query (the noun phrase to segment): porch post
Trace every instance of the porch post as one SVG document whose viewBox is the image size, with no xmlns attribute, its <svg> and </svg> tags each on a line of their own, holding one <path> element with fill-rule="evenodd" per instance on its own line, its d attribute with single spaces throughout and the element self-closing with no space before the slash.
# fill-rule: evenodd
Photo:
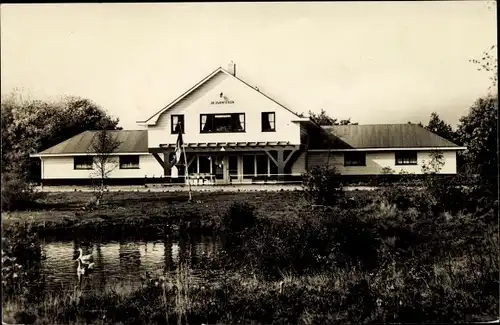
<svg viewBox="0 0 500 325">
<path fill-rule="evenodd" d="M 278 181 L 282 182 L 284 179 L 284 175 L 282 175 L 284 172 L 284 150 L 279 149 L 278 151 L 277 149 L 277 161 Z"/>
<path fill-rule="evenodd" d="M 162 167 L 164 172 L 164 176 L 170 176 L 170 171 L 171 173 L 170 166 L 171 168 L 170 163 L 168 160 L 169 156 L 169 152 L 168 151 L 164 151 L 163 154 L 163 160 L 156 151 L 152 153 L 153 156 L 158 162 Z"/>
<path fill-rule="evenodd" d="M 171 168 L 170 164 L 169 157 L 170 152 L 166 151 L 164 151 L 163 154 L 163 162 L 164 176 L 170 176 L 171 174 Z"/>
<path fill-rule="evenodd" d="M 277 176 L 278 181 L 284 181 L 284 175 L 286 164 L 292 161 L 292 157 L 295 153 L 299 151 L 300 150 L 295 149 L 289 150 L 291 152 L 286 156 L 288 157 L 284 157 L 284 149 L 277 149 L 277 155 L 276 160 L 273 156 L 269 151 L 270 150 L 265 150 L 270 159 L 277 166 L 278 178 Z"/>
</svg>

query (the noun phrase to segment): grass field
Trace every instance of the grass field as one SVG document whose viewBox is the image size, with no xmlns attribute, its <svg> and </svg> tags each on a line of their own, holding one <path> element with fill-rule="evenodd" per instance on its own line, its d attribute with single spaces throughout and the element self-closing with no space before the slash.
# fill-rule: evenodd
<svg viewBox="0 0 500 325">
<path fill-rule="evenodd" d="M 433 322 L 481 321 L 495 319 L 498 314 L 498 229 L 497 208 L 471 207 L 450 211 L 425 210 L 421 201 L 409 199 L 419 193 L 394 189 L 392 194 L 381 191 L 351 191 L 334 207 L 315 206 L 305 200 L 302 192 L 197 193 L 192 203 L 187 202 L 187 193 L 161 192 L 109 192 L 101 207 L 91 211 L 83 210 L 92 193 L 76 192 L 50 193 L 40 202 L 36 211 L 11 212 L 2 215 L 2 223 L 8 242 L 4 247 L 20 247 L 37 257 L 39 247 L 30 245 L 37 236 L 71 236 L 75 232 L 98 236 L 177 233 L 218 230 L 225 234 L 227 255 L 225 279 L 198 287 L 192 283 L 188 269 L 180 265 L 175 278 L 149 280 L 140 288 L 111 287 L 88 294 L 38 296 L 34 292 L 3 300 L 5 320 L 18 321 L 32 320 L 38 324 L 148 324 L 181 323 L 185 324 L 270 323 L 302 323 Z M 28 275 L 15 277 L 2 269 L 9 286 L 23 286 L 25 281 L 37 281 Z M 390 200 L 389 195 L 399 194 L 399 201 Z"/>
</svg>

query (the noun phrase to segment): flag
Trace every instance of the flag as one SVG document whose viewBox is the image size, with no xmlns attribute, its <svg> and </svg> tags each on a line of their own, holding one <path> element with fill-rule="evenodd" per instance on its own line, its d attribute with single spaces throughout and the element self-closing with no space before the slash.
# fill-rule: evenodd
<svg viewBox="0 0 500 325">
<path fill-rule="evenodd" d="M 183 142 L 182 135 L 182 131 L 180 127 L 179 127 L 177 140 L 175 150 L 174 166 L 175 165 L 179 164 L 181 160 L 182 148 Z"/>
</svg>

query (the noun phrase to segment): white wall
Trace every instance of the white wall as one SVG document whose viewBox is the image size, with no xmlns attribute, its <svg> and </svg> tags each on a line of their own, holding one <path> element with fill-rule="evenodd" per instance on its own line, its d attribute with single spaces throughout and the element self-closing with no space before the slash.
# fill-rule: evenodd
<svg viewBox="0 0 500 325">
<path fill-rule="evenodd" d="M 422 166 L 425 161 L 429 161 L 430 151 L 421 151 L 417 152 L 417 165 L 395 165 L 395 152 L 382 152 L 370 152 L 366 153 L 366 166 L 344 166 L 343 153 L 334 152 L 330 153 L 330 163 L 336 166 L 341 174 L 350 175 L 370 175 L 381 174 L 383 167 L 389 167 L 397 173 L 401 171 L 417 174 L 422 174 Z M 456 174 L 456 151 L 451 150 L 449 151 L 442 151 L 445 163 L 440 173 L 445 174 Z M 309 170 L 314 165 L 323 165 L 327 163 L 328 159 L 328 152 L 308 152 L 307 163 Z"/>
<path fill-rule="evenodd" d="M 62 179 L 85 178 L 89 178 L 95 175 L 95 170 L 74 170 L 74 164 L 73 157 L 43 157 L 42 170 L 43 179 Z M 116 168 L 111 171 L 108 178 L 130 178 L 157 177 L 163 176 L 163 168 L 152 155 L 141 155 L 139 159 L 139 169 L 120 169 L 118 163 L 118 156 L 116 159 Z"/>
<path fill-rule="evenodd" d="M 159 147 L 159 144 L 176 143 L 177 134 L 171 134 L 171 114 L 184 114 L 185 126 L 183 140 L 188 143 L 205 142 L 241 142 L 288 141 L 292 144 L 300 144 L 300 125 L 290 121 L 298 117 L 231 76 L 220 72 L 196 90 L 159 117 L 156 125 L 148 127 L 148 147 Z M 245 113 L 245 133 L 200 133 L 200 114 L 207 113 Z M 275 112 L 276 126 L 276 132 L 261 132 L 261 112 Z M 221 101 L 220 92 L 235 104 L 211 104 L 212 101 Z"/>
</svg>

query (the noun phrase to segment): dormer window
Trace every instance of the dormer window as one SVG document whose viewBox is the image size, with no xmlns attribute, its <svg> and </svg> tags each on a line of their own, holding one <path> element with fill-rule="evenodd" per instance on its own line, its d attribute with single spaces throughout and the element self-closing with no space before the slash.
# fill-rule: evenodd
<svg viewBox="0 0 500 325">
<path fill-rule="evenodd" d="M 263 112 L 261 115 L 261 122 L 262 132 L 270 132 L 275 131 L 275 113 L 273 112 Z"/>
<path fill-rule="evenodd" d="M 183 134 L 185 132 L 184 127 L 184 115 L 171 115 L 171 132 L 172 134 L 176 134 L 179 133 L 179 127 L 182 131 Z"/>
</svg>

